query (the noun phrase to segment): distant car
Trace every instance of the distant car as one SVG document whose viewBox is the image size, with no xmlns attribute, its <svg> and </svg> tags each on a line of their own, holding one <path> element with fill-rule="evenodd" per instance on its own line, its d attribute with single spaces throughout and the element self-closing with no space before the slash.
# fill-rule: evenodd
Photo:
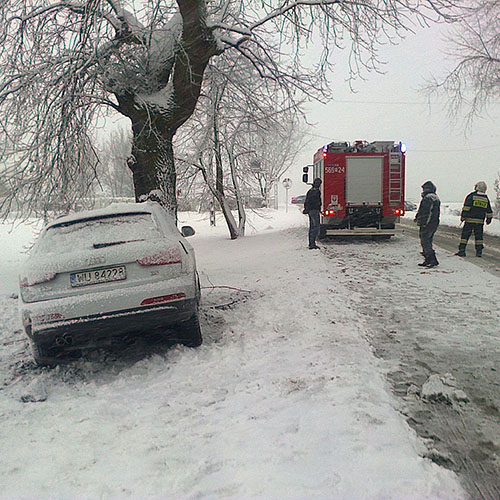
<svg viewBox="0 0 500 500">
<path fill-rule="evenodd" d="M 413 211 L 417 210 L 417 205 L 413 202 L 409 201 L 405 201 L 404 203 L 404 207 L 405 211 Z"/>
<path fill-rule="evenodd" d="M 23 325 L 30 342 L 34 359 L 39 364 L 51 364 L 68 350 L 78 350 L 114 337 L 141 332 L 167 332 L 175 341 L 191 347 L 199 346 L 203 341 L 199 318 L 200 287 L 193 249 L 184 237 L 194 234 L 194 228 L 185 225 L 180 233 L 173 218 L 157 202 L 113 204 L 106 208 L 78 213 L 57 219 L 46 226 L 34 246 L 20 274 L 20 308 Z"/>
<path fill-rule="evenodd" d="M 291 203 L 294 204 L 302 204 L 305 202 L 306 196 L 307 195 L 300 195 L 291 198 Z"/>
</svg>

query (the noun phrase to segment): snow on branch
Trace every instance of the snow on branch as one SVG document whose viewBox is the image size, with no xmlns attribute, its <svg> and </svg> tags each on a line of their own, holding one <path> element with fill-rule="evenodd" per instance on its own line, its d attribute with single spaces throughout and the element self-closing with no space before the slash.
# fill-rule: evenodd
<svg viewBox="0 0 500 500">
<path fill-rule="evenodd" d="M 34 10 L 25 15 L 15 15 L 10 18 L 11 21 L 18 19 L 21 23 L 25 23 L 36 18 L 44 16 L 53 12 L 66 11 L 81 15 L 87 15 L 89 11 L 88 5 L 84 3 L 68 2 L 61 2 L 42 7 Z M 97 10 L 96 14 L 106 20 L 118 31 L 121 26 L 119 20 L 115 17 L 101 10 Z"/>
<path fill-rule="evenodd" d="M 137 41 L 143 41 L 144 34 L 146 30 L 144 27 L 134 15 L 128 11 L 123 9 L 117 13 L 117 17 L 121 22 L 121 26 L 122 30 L 126 31 L 129 35 L 134 37 Z"/>
<path fill-rule="evenodd" d="M 425 25 L 437 17 L 448 21 L 457 20 L 460 16 L 459 11 L 464 7 L 461 0 L 435 0 L 424 3 L 411 0 L 378 0 L 374 1 L 366 0 L 297 0 L 292 2 L 284 1 L 277 7 L 271 8 L 267 14 L 252 22 L 245 22 L 242 16 L 235 16 L 235 24 L 230 24 L 221 20 L 213 21 L 208 25 L 212 28 L 227 32 L 240 34 L 243 38 L 236 40 L 232 38 L 220 38 L 233 47 L 237 47 L 252 37 L 253 33 L 271 22 L 278 22 L 285 26 L 294 26 L 297 32 L 308 32 L 305 23 L 320 25 L 326 23 L 332 28 L 337 24 L 345 24 L 350 21 L 353 28 L 357 23 L 368 28 L 367 19 L 371 25 L 367 31 L 375 32 L 385 30 L 385 26 L 391 26 L 397 30 L 411 31 L 411 17 Z M 354 36 L 360 35 L 355 29 L 350 32 Z"/>
</svg>

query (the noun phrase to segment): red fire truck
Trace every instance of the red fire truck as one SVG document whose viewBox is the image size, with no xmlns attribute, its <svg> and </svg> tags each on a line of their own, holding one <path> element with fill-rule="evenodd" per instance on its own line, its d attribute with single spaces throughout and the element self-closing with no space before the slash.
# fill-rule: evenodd
<svg viewBox="0 0 500 500">
<path fill-rule="evenodd" d="M 406 146 L 402 142 L 396 143 L 392 141 L 356 141 L 352 144 L 345 142 L 332 142 L 319 149 L 314 156 L 313 165 L 304 168 L 303 181 L 308 182 L 309 167 L 312 167 L 312 179 L 321 178 L 323 182 L 321 186 L 323 205 L 321 213 L 320 239 L 329 236 L 363 235 L 384 238 L 389 238 L 394 235 L 395 224 L 404 213 L 404 195 Z"/>
</svg>

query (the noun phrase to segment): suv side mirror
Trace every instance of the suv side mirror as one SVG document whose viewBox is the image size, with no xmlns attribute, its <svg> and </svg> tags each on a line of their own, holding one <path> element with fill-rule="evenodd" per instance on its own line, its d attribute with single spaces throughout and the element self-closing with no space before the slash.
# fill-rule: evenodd
<svg viewBox="0 0 500 500">
<path fill-rule="evenodd" d="M 305 183 L 308 183 L 308 174 L 306 173 L 304 173 L 302 177 L 302 181 Z"/>
<path fill-rule="evenodd" d="M 195 229 L 190 226 L 182 226 L 181 230 L 181 234 L 185 237 L 193 236 L 195 233 Z"/>
<path fill-rule="evenodd" d="M 308 166 L 304 166 L 306 167 L 303 167 L 303 173 L 307 174 L 308 172 L 309 167 Z"/>
</svg>

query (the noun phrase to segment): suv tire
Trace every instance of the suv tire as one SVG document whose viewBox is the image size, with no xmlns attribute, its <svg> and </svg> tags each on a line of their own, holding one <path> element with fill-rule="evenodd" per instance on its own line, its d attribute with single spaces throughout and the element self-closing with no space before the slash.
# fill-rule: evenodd
<svg viewBox="0 0 500 500">
<path fill-rule="evenodd" d="M 199 313 L 198 311 L 188 320 L 184 322 L 179 326 L 182 332 L 182 339 L 181 343 L 188 347 L 197 347 L 201 345 L 203 341 L 201 328 L 199 318 Z"/>
<path fill-rule="evenodd" d="M 30 340 L 30 345 L 33 357 L 36 364 L 40 366 L 44 366 L 56 364 L 55 358 L 49 356 L 49 349 L 44 345 L 33 340 Z"/>
</svg>

